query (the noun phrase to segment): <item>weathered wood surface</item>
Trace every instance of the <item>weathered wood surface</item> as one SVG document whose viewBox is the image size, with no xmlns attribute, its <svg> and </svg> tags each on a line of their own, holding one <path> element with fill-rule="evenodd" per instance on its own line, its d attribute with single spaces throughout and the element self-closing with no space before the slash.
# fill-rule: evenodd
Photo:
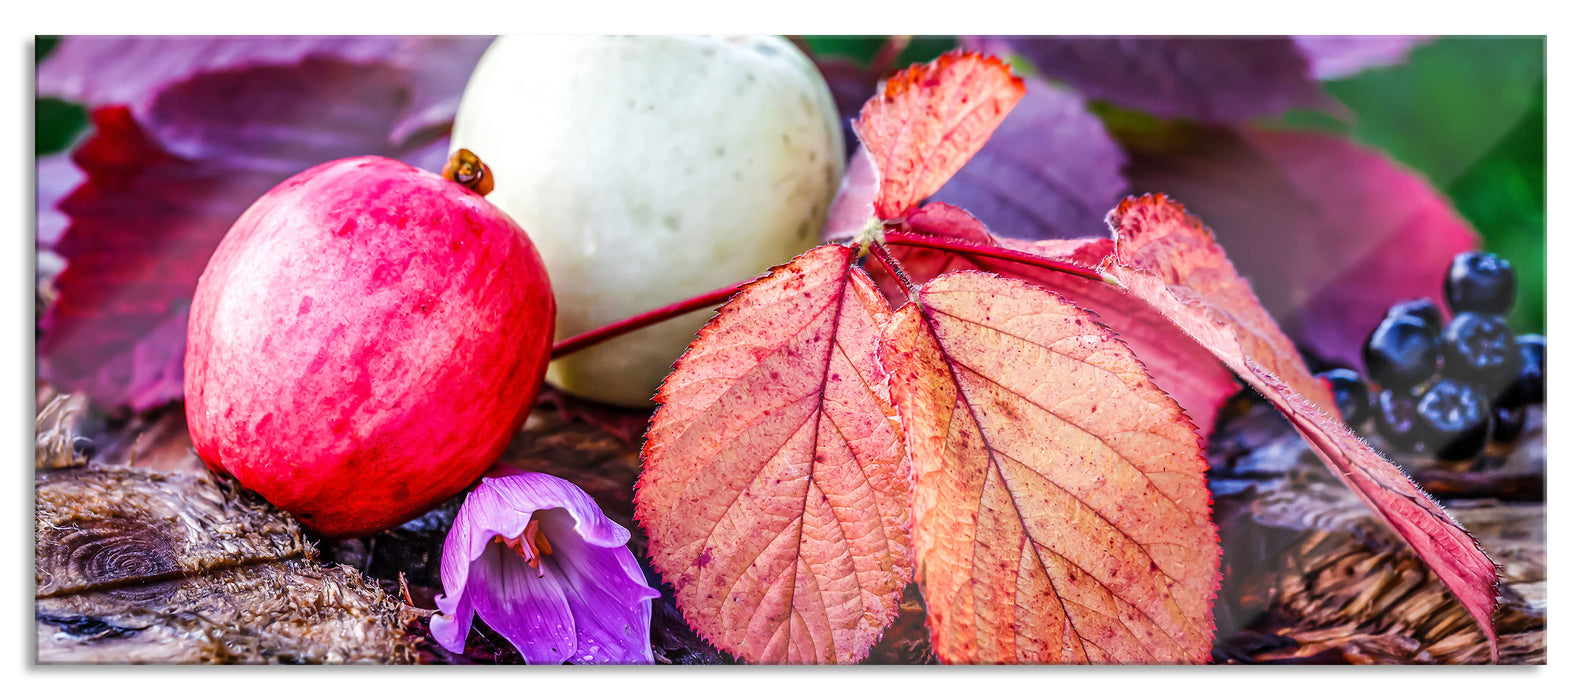
<svg viewBox="0 0 1582 700">
<path fill-rule="evenodd" d="M 81 411 L 74 418 L 58 410 L 40 422 L 39 459 L 35 475 L 35 606 L 37 662 L 46 663 L 398 663 L 413 660 L 416 639 L 405 630 L 416 612 L 352 569 L 314 562 L 315 550 L 295 521 L 225 479 L 211 474 L 192 453 L 180 407 L 137 419 L 116 429 L 83 435 Z"/>
<path fill-rule="evenodd" d="M 1232 409 L 1242 413 L 1225 424 L 1210 443 L 1211 480 L 1223 547 L 1225 579 L 1217 606 L 1217 660 L 1231 663 L 1488 664 L 1488 645 L 1468 614 L 1402 541 L 1386 529 L 1364 504 L 1328 473 L 1278 413 L 1259 400 Z M 1500 606 L 1495 617 L 1502 664 L 1530 664 L 1546 662 L 1546 544 L 1543 476 L 1545 467 L 1543 411 L 1536 410 L 1514 448 L 1488 451 L 1474 463 L 1447 465 L 1411 458 L 1404 465 L 1482 545 L 1501 570 Z"/>
<path fill-rule="evenodd" d="M 40 410 L 36 418 L 36 470 L 51 469 L 86 465 L 92 445 L 88 438 L 81 434 L 86 429 L 88 405 L 86 399 L 78 395 L 62 395 L 51 398 Z"/>
<path fill-rule="evenodd" d="M 404 607 L 348 566 L 328 567 L 299 558 L 220 568 L 194 575 L 40 598 L 35 605 L 39 663 L 400 663 L 412 661 L 415 641 L 404 632 Z"/>
</svg>

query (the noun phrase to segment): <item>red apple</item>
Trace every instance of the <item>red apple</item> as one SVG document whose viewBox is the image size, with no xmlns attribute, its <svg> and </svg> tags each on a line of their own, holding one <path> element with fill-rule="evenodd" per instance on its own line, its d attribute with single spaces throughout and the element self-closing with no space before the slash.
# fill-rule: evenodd
<svg viewBox="0 0 1582 700">
<path fill-rule="evenodd" d="M 403 522 L 467 487 L 497 460 L 523 422 L 543 378 L 552 341 L 555 306 L 547 273 L 535 247 L 520 227 L 480 195 L 455 182 L 383 157 L 357 157 L 321 164 L 280 183 L 254 203 L 230 229 L 201 276 L 191 309 L 184 369 L 187 419 L 198 454 L 211 468 L 231 475 L 314 531 L 331 537 L 367 534 Z"/>
</svg>

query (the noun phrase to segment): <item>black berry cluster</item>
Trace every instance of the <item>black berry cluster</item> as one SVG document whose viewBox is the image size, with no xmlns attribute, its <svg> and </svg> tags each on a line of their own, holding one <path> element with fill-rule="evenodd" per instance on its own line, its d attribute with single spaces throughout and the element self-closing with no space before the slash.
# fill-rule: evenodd
<svg viewBox="0 0 1582 700">
<path fill-rule="evenodd" d="M 1446 274 L 1443 292 L 1453 315 L 1447 324 L 1432 300 L 1423 297 L 1394 304 L 1366 341 L 1363 352 L 1368 379 L 1349 369 L 1336 369 L 1318 375 L 1329 381 L 1345 420 L 1360 433 L 1369 423 L 1394 451 L 1432 455 L 1449 461 L 1474 458 L 1488 442 L 1510 442 L 1521 432 L 1528 405 L 1544 403 L 1546 338 L 1539 335 L 1513 336 L 1504 317 L 1514 302 L 1515 278 L 1509 262 L 1489 252 L 1467 251 L 1456 256 Z"/>
</svg>

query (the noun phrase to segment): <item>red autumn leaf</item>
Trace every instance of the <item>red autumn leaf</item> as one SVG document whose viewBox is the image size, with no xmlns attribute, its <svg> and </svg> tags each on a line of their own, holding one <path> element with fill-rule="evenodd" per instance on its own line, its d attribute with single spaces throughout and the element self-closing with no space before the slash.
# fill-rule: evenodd
<svg viewBox="0 0 1582 700">
<path fill-rule="evenodd" d="M 813 249 L 744 288 L 703 329 L 662 386 L 643 453 L 643 473 L 637 486 L 637 513 L 650 538 L 653 565 L 676 590 L 679 608 L 706 639 L 741 658 L 758 663 L 854 663 L 862 659 L 897 613 L 901 591 L 911 577 L 910 552 L 905 532 L 907 479 L 901 435 L 876 356 L 879 329 L 891 314 L 867 276 L 852 267 L 854 252 L 847 246 L 828 245 Z"/>
<path fill-rule="evenodd" d="M 952 204 L 932 202 L 906 212 L 892 225 L 894 230 L 933 236 L 953 241 L 1005 249 L 1014 252 L 1095 269 L 1114 246 L 1105 238 L 1027 240 L 998 237 L 971 213 Z M 1073 275 L 1049 270 L 1032 265 L 998 258 L 896 243 L 890 247 L 895 257 L 904 264 L 914 283 L 920 284 L 947 272 L 966 270 L 987 271 L 1035 282 L 1043 286 L 1060 287 Z M 899 303 L 905 295 L 888 278 L 880 281 L 881 290 Z M 870 262 L 870 269 L 878 271 L 877 263 Z"/>
<path fill-rule="evenodd" d="M 1310 373 L 1290 340 L 1283 334 L 1202 223 L 1164 196 L 1152 195 L 1124 200 L 1108 218 L 1116 240 L 1116 255 L 1103 266 L 1121 285 L 1165 314 L 1283 411 L 1330 469 L 1416 551 L 1465 606 L 1485 632 L 1493 650 L 1495 637 L 1491 616 L 1496 601 L 1494 565 L 1472 537 L 1394 465 L 1372 450 L 1342 423 L 1327 387 Z"/>
<path fill-rule="evenodd" d="M 1212 602 L 1219 580 L 1219 548 L 1212 520 L 1201 443 L 1179 406 L 1150 382 L 1146 371 L 1116 335 L 1087 312 L 1034 285 L 975 271 L 938 277 L 922 286 L 917 302 L 904 306 L 884 332 L 880 352 L 905 431 L 913 469 L 912 528 L 915 556 L 935 652 L 947 663 L 1196 663 L 1208 661 L 1214 634 Z"/>
<path fill-rule="evenodd" d="M 1181 405 L 1203 436 L 1212 433 L 1220 405 L 1239 389 L 1239 384 L 1219 360 L 1151 307 L 1113 285 L 1019 263 L 992 258 L 897 244 L 889 248 L 918 285 L 948 271 L 981 270 L 1030 281 L 1056 292 L 1078 306 L 1095 312 L 1101 321 L 1115 331 L 1144 364 L 1155 383 Z M 902 230 L 979 244 L 998 246 L 1095 269 L 1114 249 L 1109 238 L 1033 241 L 997 238 L 968 212 L 943 203 L 931 203 L 907 212 L 900 223 Z M 905 297 L 888 277 L 881 277 L 876 260 L 867 262 L 880 287 L 897 304 Z"/>
<path fill-rule="evenodd" d="M 879 173 L 879 191 L 874 203 L 875 214 L 881 219 L 893 218 L 935 192 L 980 149 L 1024 92 L 1022 80 L 1011 75 L 1009 67 L 995 57 L 957 51 L 948 52 L 928 64 L 912 66 L 887 80 L 883 93 L 874 97 L 863 107 L 856 129 L 862 144 L 867 148 Z"/>
<path fill-rule="evenodd" d="M 1269 313 L 1300 346 L 1322 359 L 1360 370 L 1364 341 L 1393 302 L 1423 296 L 1442 301 L 1442 278 L 1454 254 L 1478 247 L 1478 235 L 1422 176 L 1407 170 L 1379 152 L 1331 134 L 1254 129 L 1236 130 L 1183 130 L 1183 139 L 1164 145 L 1136 144 L 1129 173 L 1136 193 L 1167 192 L 1215 225 L 1216 238 L 1241 269 Z"/>
</svg>

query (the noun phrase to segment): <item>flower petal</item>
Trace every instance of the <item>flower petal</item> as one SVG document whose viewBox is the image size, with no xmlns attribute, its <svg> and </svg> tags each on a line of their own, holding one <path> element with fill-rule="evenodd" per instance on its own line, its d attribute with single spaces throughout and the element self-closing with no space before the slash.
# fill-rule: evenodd
<svg viewBox="0 0 1582 700">
<path fill-rule="evenodd" d="M 497 478 L 485 477 L 475 493 L 488 490 L 506 506 L 519 512 L 530 513 L 541 510 L 564 509 L 576 520 L 575 529 L 578 535 L 592 544 L 608 547 L 624 546 L 630 539 L 630 532 L 608 518 L 591 497 L 571 482 L 546 474 L 529 472 Z"/>
<path fill-rule="evenodd" d="M 573 529 L 572 519 L 561 510 L 540 516 L 542 531 L 554 548 L 554 554 L 545 560 L 563 577 L 568 603 L 576 625 L 577 649 L 571 662 L 581 664 L 654 664 L 650 640 L 651 606 L 647 601 L 659 597 L 659 592 L 648 586 L 633 554 L 625 546 L 603 547 L 584 541 Z"/>
<path fill-rule="evenodd" d="M 590 496 L 568 481 L 541 473 L 505 473 L 496 470 L 468 495 L 447 535 L 441 565 L 445 594 L 436 599 L 440 611 L 431 618 L 430 628 L 439 645 L 454 652 L 463 651 L 474 613 L 515 646 L 529 663 L 654 663 L 650 643 L 651 604 L 659 592 L 648 586 L 632 552 L 625 547 L 631 533 L 605 516 Z M 535 570 L 520 555 L 494 539 L 519 537 L 536 516 L 553 551 L 546 551 Z"/>
<path fill-rule="evenodd" d="M 453 653 L 462 653 L 465 649 L 465 641 L 470 632 L 475 611 L 471 598 L 471 590 L 465 587 L 455 596 L 441 594 L 436 600 L 439 611 L 430 618 L 429 624 L 433 637 L 440 646 Z"/>
<path fill-rule="evenodd" d="M 458 596 L 471 579 L 469 571 L 475 560 L 482 556 L 492 539 L 497 535 L 509 538 L 520 536 L 532 518 L 532 511 L 519 511 L 509 506 L 500 496 L 496 489 L 487 485 L 493 480 L 485 479 L 483 483 L 468 494 L 445 540 L 441 564 L 441 578 L 447 596 Z"/>
<path fill-rule="evenodd" d="M 559 664 L 569 659 L 578 646 L 572 610 L 567 603 L 567 585 L 563 574 L 547 563 L 540 569 L 531 568 L 522 557 L 499 543 L 491 543 L 482 556 L 474 561 L 466 589 L 478 615 L 488 626 L 515 646 L 528 664 Z"/>
</svg>

